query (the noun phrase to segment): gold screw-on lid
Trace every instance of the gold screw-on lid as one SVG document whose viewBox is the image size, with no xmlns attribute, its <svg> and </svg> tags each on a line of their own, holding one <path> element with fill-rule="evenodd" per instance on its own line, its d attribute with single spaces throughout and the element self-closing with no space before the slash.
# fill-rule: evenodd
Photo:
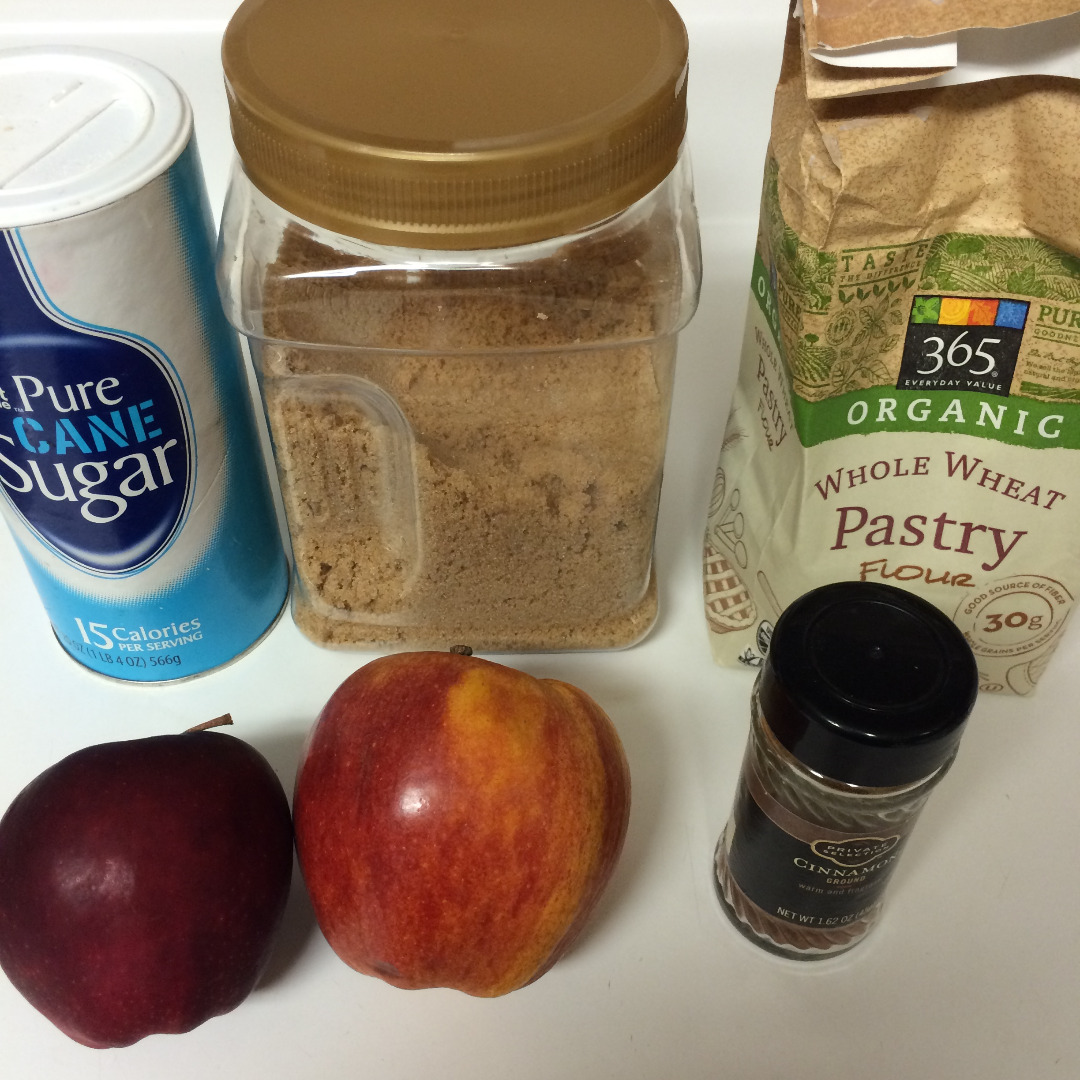
<svg viewBox="0 0 1080 1080">
<path fill-rule="evenodd" d="M 687 42 L 684 24 L 668 0 L 244 0 L 223 37 L 223 60 L 236 147 L 251 181 L 275 202 L 302 219 L 344 234 L 387 244 L 446 249 L 498 247 L 562 235 L 601 220 L 625 208 L 657 185 L 673 167 L 685 131 Z"/>
</svg>

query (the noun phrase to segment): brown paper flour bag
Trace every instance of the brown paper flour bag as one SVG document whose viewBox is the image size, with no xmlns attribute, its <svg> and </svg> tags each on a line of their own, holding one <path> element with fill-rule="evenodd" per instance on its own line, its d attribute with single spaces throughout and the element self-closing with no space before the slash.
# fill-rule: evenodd
<svg viewBox="0 0 1080 1080">
<path fill-rule="evenodd" d="M 918 592 L 955 620 L 976 652 L 984 689 L 1026 694 L 1035 687 L 1080 593 L 1080 81 L 1039 75 L 825 100 L 807 98 L 800 22 L 792 19 L 776 98 L 741 364 L 707 520 L 704 560 L 705 605 L 713 653 L 719 663 L 760 665 L 779 611 L 808 589 L 836 580 L 882 581 Z"/>
</svg>

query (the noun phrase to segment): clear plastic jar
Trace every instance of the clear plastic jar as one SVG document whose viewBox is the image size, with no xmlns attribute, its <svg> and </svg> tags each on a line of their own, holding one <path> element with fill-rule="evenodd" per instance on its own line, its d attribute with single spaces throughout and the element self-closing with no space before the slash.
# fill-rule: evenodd
<svg viewBox="0 0 1080 1080">
<path fill-rule="evenodd" d="M 689 168 L 684 155 L 686 42 L 681 22 L 666 0 L 539 0 L 535 5 L 372 0 L 247 0 L 230 25 L 223 50 L 238 157 L 223 218 L 219 273 L 227 314 L 250 344 L 266 407 L 295 557 L 294 617 L 305 634 L 328 646 L 440 647 L 457 642 L 486 650 L 606 648 L 630 645 L 648 632 L 658 607 L 652 556 L 678 333 L 697 305 L 700 258 Z M 625 48 L 612 56 L 613 29 Z"/>
<path fill-rule="evenodd" d="M 797 959 L 818 959 L 842 953 L 859 943 L 880 917 L 885 888 L 925 802 L 952 763 L 978 688 L 977 666 L 962 633 L 938 610 L 914 594 L 876 583 L 843 582 L 816 589 L 797 600 L 780 617 L 753 695 L 751 729 L 733 812 L 715 852 L 716 887 L 724 910 L 742 934 L 767 951 Z"/>
</svg>

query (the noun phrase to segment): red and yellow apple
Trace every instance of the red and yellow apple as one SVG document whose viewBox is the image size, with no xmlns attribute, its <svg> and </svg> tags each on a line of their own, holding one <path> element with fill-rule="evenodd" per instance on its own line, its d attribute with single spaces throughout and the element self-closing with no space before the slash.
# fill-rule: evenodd
<svg viewBox="0 0 1080 1080">
<path fill-rule="evenodd" d="M 612 721 L 590 697 L 572 685 L 451 651 L 394 654 L 370 662 L 347 678 L 331 697 L 311 730 L 299 767 L 294 798 L 294 823 L 299 861 L 319 925 L 334 951 L 353 968 L 403 988 L 452 987 L 477 996 L 499 996 L 537 979 L 563 955 L 586 923 L 615 869 L 627 828 L 630 802 L 629 769 Z"/>
</svg>

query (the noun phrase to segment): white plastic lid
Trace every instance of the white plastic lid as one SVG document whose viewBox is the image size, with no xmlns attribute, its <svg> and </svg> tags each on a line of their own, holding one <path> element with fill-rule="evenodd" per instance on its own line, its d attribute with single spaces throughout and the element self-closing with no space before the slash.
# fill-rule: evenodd
<svg viewBox="0 0 1080 1080">
<path fill-rule="evenodd" d="M 139 60 L 109 51 L 65 46 L 0 49 L 0 228 L 20 227 L 75 216 L 114 202 L 150 182 L 174 162 L 191 138 L 191 108 L 180 89 L 162 72 Z"/>
</svg>

